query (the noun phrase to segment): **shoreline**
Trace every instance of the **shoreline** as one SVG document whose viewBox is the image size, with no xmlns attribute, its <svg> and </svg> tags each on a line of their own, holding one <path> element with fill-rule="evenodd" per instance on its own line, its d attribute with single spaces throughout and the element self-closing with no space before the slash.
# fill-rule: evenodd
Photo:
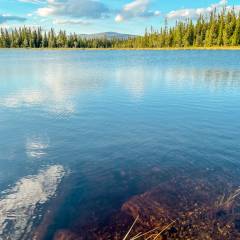
<svg viewBox="0 0 240 240">
<path fill-rule="evenodd" d="M 196 51 L 200 50 L 202 51 L 207 50 L 218 51 L 216 50 L 229 51 L 240 50 L 240 46 L 238 47 L 196 47 L 176 48 L 130 48 L 0 48 L 0 50 L 27 50 L 46 51 Z"/>
</svg>

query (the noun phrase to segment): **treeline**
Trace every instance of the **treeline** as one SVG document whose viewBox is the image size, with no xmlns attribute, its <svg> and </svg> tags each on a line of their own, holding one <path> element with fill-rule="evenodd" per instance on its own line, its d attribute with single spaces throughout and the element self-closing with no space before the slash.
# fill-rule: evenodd
<svg viewBox="0 0 240 240">
<path fill-rule="evenodd" d="M 83 38 L 75 33 L 68 35 L 64 30 L 57 33 L 52 29 L 47 32 L 42 30 L 41 28 L 33 29 L 25 27 L 12 30 L 0 29 L 0 47 L 3 48 L 153 48 L 176 47 L 180 48 L 185 47 L 201 47 L 224 46 L 240 46 L 240 13 L 236 13 L 234 9 L 227 11 L 224 8 L 221 13 L 213 12 L 208 16 L 200 16 L 198 20 L 194 22 L 192 20 L 178 21 L 173 28 L 166 25 L 158 31 L 152 29 L 143 36 L 126 39 L 111 39 L 103 38 L 91 39 Z"/>
<path fill-rule="evenodd" d="M 133 39 L 129 39 L 123 42 L 117 43 L 117 46 L 121 47 L 134 48 L 152 48 L 175 47 L 179 48 L 186 47 L 202 47 L 225 46 L 240 46 L 240 12 L 237 13 L 233 8 L 231 11 L 227 11 L 224 9 L 221 13 L 213 12 L 208 17 L 204 16 L 200 16 L 196 22 L 189 19 L 185 21 L 176 22 L 176 26 L 167 28 L 167 25 L 159 31 L 155 31 L 151 29 L 150 33 L 146 32 L 144 37 L 137 37 Z"/>
<path fill-rule="evenodd" d="M 113 41 L 106 39 L 89 39 L 83 38 L 76 34 L 67 35 L 66 31 L 61 31 L 57 33 L 52 29 L 48 32 L 44 31 L 40 28 L 36 29 L 27 28 L 26 26 L 22 28 L 16 29 L 9 31 L 6 29 L 1 28 L 0 41 L 0 48 L 109 48 L 113 46 Z"/>
</svg>

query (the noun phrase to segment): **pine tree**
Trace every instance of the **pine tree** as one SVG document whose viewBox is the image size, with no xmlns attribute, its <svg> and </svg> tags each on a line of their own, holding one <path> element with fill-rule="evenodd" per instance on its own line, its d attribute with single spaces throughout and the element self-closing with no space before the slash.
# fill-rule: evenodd
<svg viewBox="0 0 240 240">
<path fill-rule="evenodd" d="M 231 44 L 232 46 L 236 46 L 240 45 L 240 14 L 237 20 L 236 19 L 236 24 L 235 29 L 233 35 L 231 39 Z"/>
</svg>

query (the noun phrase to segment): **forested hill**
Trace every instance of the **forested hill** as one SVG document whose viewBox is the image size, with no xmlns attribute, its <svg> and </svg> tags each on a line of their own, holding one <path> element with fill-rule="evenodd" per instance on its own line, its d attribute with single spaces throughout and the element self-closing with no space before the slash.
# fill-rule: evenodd
<svg viewBox="0 0 240 240">
<path fill-rule="evenodd" d="M 78 35 L 82 38 L 89 39 L 106 39 L 111 40 L 113 39 L 126 40 L 130 38 L 136 37 L 136 35 L 125 34 L 114 32 L 101 32 L 103 33 L 87 34 L 82 34 Z"/>
<path fill-rule="evenodd" d="M 32 29 L 24 27 L 12 30 L 1 29 L 0 40 L 0 47 L 3 48 L 158 48 L 171 47 L 175 48 L 190 47 L 202 47 L 233 46 L 240 46 L 240 13 L 238 13 L 233 9 L 230 11 L 223 10 L 221 13 L 213 12 L 208 16 L 200 16 L 197 21 L 188 20 L 176 22 L 175 26 L 171 27 L 166 26 L 157 31 L 151 30 L 149 33 L 147 30 L 144 36 L 132 37 L 126 39 L 120 38 L 87 38 L 77 34 L 67 34 L 64 30 L 57 33 L 52 29 L 48 32 L 44 31 L 40 28 L 36 29 Z"/>
</svg>

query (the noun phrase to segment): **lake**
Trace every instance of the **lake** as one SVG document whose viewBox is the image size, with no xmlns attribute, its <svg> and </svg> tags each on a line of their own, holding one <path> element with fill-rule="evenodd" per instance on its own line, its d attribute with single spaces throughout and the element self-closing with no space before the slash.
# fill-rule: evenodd
<svg viewBox="0 0 240 240">
<path fill-rule="evenodd" d="M 166 224 L 172 219 L 180 222 L 189 211 L 195 214 L 194 220 L 198 226 L 199 220 L 214 216 L 200 229 L 210 236 L 213 222 L 219 221 L 215 239 L 234 239 L 239 236 L 240 222 L 239 212 L 240 159 L 240 51 L 81 51 L 0 50 L 0 239 L 45 239 L 79 239 L 111 239 L 118 234 L 123 234 L 137 216 L 146 220 L 139 221 L 138 229 L 152 229 L 157 221 Z M 175 235 L 182 231 L 178 225 L 172 231 Z M 206 215 L 197 215 L 195 208 L 202 212 L 206 211 Z M 227 222 L 232 230 L 223 229 Z M 148 218 L 151 214 L 156 221 L 151 222 Z M 202 239 L 197 231 L 194 239 Z M 222 238 L 220 229 L 227 234 Z M 153 204 L 158 204 L 156 208 L 162 211 L 157 212 Z"/>
</svg>

